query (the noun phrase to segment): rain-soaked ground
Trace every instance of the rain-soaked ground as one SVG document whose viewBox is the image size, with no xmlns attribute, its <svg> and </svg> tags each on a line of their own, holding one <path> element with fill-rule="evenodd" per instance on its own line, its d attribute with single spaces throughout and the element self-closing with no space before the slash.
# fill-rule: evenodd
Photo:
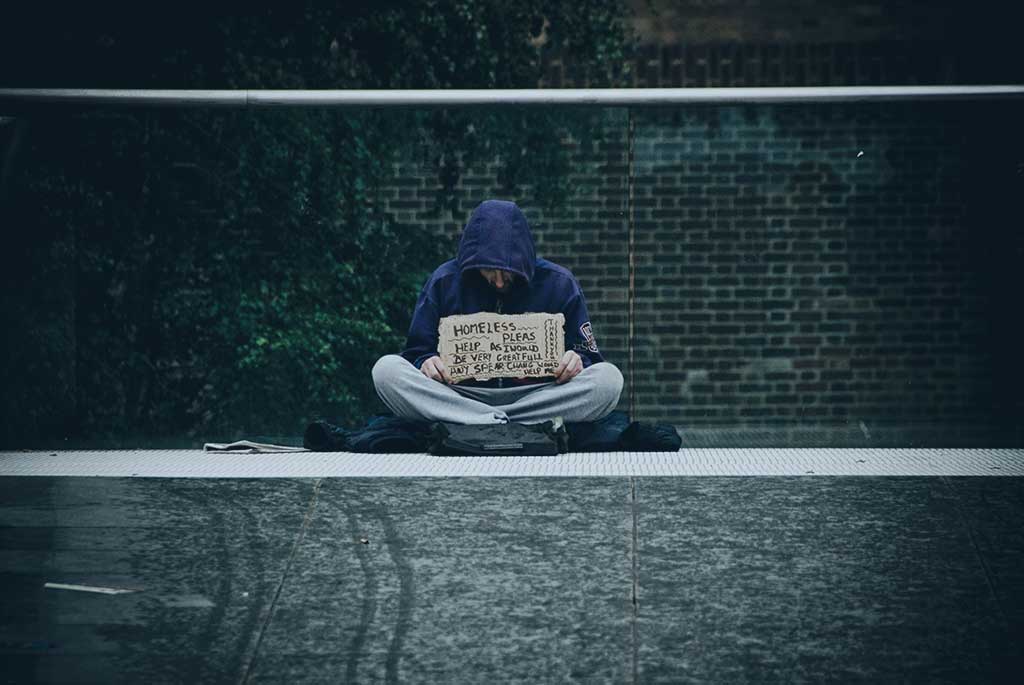
<svg viewBox="0 0 1024 685">
<path fill-rule="evenodd" d="M 1002 476 L 810 476 L 491 478 L 254 478 L 0 477 L 0 633 L 3 682 L 560 682 L 568 680 L 626 682 L 1010 681 L 1024 669 L 1024 478 Z"/>
</svg>

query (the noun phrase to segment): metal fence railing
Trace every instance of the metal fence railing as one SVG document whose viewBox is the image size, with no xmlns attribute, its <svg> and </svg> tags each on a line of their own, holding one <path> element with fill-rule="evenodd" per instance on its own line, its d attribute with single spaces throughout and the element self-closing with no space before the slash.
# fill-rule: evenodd
<svg viewBox="0 0 1024 685">
<path fill-rule="evenodd" d="M 687 88 L 430 90 L 152 90 L 110 89 L 0 89 L 0 107 L 73 105 L 195 107 L 292 107 L 413 106 L 526 105 L 650 106 L 658 105 L 821 102 L 851 102 L 921 100 L 1000 99 L 1024 97 L 1024 85 L 974 85 L 968 86 L 883 86 L 813 87 Z"/>
</svg>

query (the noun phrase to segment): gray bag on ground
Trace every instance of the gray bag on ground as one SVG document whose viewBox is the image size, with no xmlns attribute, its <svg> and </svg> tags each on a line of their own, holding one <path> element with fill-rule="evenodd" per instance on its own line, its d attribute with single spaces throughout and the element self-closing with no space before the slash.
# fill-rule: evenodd
<svg viewBox="0 0 1024 685">
<path fill-rule="evenodd" d="M 484 425 L 463 425 L 440 422 L 433 424 L 429 438 L 430 452 L 436 455 L 461 456 L 516 455 L 552 455 L 568 452 L 568 435 L 561 418 L 536 424 L 521 424 L 515 423 Z"/>
</svg>

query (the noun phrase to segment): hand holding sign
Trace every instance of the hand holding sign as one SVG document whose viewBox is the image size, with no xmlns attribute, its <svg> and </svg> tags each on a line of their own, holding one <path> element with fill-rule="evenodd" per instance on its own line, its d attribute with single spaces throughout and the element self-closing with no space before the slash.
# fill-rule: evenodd
<svg viewBox="0 0 1024 685">
<path fill-rule="evenodd" d="M 583 369 L 582 358 L 574 351 L 570 350 L 565 352 L 557 367 L 553 371 L 557 384 L 561 384 L 567 382 L 580 373 Z"/>
<path fill-rule="evenodd" d="M 424 361 L 421 366 L 421 372 L 429 378 L 445 383 L 450 384 L 452 381 L 446 366 L 439 356 L 435 356 Z"/>
</svg>

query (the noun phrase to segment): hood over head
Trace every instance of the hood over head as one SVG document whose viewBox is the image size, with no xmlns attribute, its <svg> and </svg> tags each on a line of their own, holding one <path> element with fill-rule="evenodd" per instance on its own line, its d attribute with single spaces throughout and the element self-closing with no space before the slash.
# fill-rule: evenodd
<svg viewBox="0 0 1024 685">
<path fill-rule="evenodd" d="M 481 203 L 473 212 L 464 230 L 459 247 L 457 259 L 460 275 L 471 269 L 498 269 L 513 273 L 529 282 L 533 279 L 536 257 L 534 241 L 525 216 L 514 202 L 495 200 L 488 200 Z"/>
</svg>

